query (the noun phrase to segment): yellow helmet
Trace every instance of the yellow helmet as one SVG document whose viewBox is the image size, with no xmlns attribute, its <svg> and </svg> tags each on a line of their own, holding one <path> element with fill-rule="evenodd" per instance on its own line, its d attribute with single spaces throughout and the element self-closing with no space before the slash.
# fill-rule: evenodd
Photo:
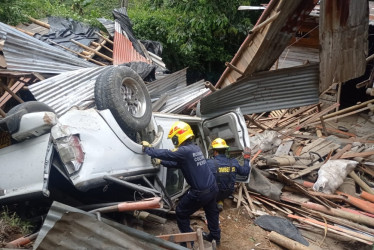
<svg viewBox="0 0 374 250">
<path fill-rule="evenodd" d="M 185 141 L 189 138 L 193 137 L 195 135 L 194 134 L 189 124 L 186 123 L 181 121 L 177 121 L 172 125 L 168 135 L 168 139 L 172 139 L 172 143 L 177 147 L 179 146 Z"/>
<path fill-rule="evenodd" d="M 211 145 L 213 149 L 220 149 L 229 148 L 229 147 L 224 139 L 218 138 L 216 138 L 216 139 L 212 141 Z"/>
</svg>

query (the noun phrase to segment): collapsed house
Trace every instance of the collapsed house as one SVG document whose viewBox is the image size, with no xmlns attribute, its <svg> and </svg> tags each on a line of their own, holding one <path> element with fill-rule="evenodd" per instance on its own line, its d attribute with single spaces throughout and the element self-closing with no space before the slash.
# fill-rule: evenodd
<svg viewBox="0 0 374 250">
<path fill-rule="evenodd" d="M 367 245 L 374 244 L 373 201 L 374 174 L 370 167 L 374 165 L 373 136 L 373 79 L 372 51 L 368 49 L 374 41 L 368 34 L 373 34 L 372 11 L 373 3 L 362 0 L 354 1 L 298 1 L 272 0 L 267 6 L 260 18 L 231 61 L 214 87 L 202 81 L 187 86 L 186 79 L 186 69 L 170 74 L 165 74 L 166 69 L 161 58 L 160 49 L 148 49 L 146 45 L 135 38 L 125 9 L 115 10 L 115 21 L 101 20 L 108 31 L 109 37 L 95 31 L 88 31 L 91 40 L 68 37 L 69 43 L 60 43 L 52 39 L 48 32 L 54 22 L 32 20 L 35 24 L 14 28 L 0 24 L 1 51 L 0 62 L 3 92 L 0 98 L 0 115 L 6 116 L 5 110 L 9 110 L 16 102 L 23 102 L 21 91 L 30 94 L 37 100 L 46 103 L 60 115 L 65 113 L 73 106 L 85 109 L 95 106 L 94 84 L 101 72 L 112 65 L 126 64 L 135 70 L 147 82 L 147 88 L 151 98 L 153 111 L 168 113 L 200 114 L 207 117 L 213 117 L 240 107 L 245 116 L 253 154 L 251 175 L 249 184 L 240 183 L 238 193 L 233 196 L 238 206 L 244 206 L 250 217 L 258 217 L 255 223 L 268 230 L 283 234 L 285 230 L 280 230 L 265 220 L 269 216 L 275 215 L 289 218 L 297 228 L 311 231 L 318 229 L 330 237 L 344 236 Z M 306 240 L 285 235 L 301 244 L 307 245 Z M 269 238 L 280 245 L 278 236 Z M 40 34 L 41 40 L 36 38 L 35 33 Z"/>
</svg>

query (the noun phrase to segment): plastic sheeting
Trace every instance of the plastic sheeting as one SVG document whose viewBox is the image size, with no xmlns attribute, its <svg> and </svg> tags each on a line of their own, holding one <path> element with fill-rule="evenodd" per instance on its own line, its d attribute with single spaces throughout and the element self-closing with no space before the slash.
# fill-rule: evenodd
<svg viewBox="0 0 374 250">
<path fill-rule="evenodd" d="M 73 20 L 69 18 L 57 17 L 53 17 L 48 17 L 48 23 L 50 27 L 48 34 L 43 35 L 35 34 L 34 37 L 51 45 L 59 47 L 48 41 L 50 40 L 61 45 L 77 52 L 81 52 L 85 49 L 71 42 L 71 38 L 87 46 L 89 46 L 91 42 L 99 39 L 99 36 L 94 32 L 99 32 L 99 29 L 95 28 L 83 23 Z"/>
<path fill-rule="evenodd" d="M 313 189 L 317 191 L 329 194 L 333 194 L 338 187 L 342 184 L 349 173 L 354 170 L 358 162 L 350 160 L 344 160 L 340 159 L 338 160 L 330 160 L 325 163 L 321 167 L 318 172 L 318 178 L 314 185 L 313 184 Z"/>
<path fill-rule="evenodd" d="M 146 40 L 141 40 L 139 41 L 143 44 L 147 51 L 151 52 L 156 55 L 160 57 L 161 57 L 163 48 L 161 43 L 156 41 Z"/>
<path fill-rule="evenodd" d="M 155 65 L 151 65 L 147 63 L 143 62 L 129 62 L 121 65 L 129 67 L 132 69 L 145 81 L 149 82 L 154 81 L 156 80 L 155 73 L 157 67 Z"/>
<path fill-rule="evenodd" d="M 283 188 L 283 184 L 278 185 L 271 182 L 266 177 L 262 175 L 261 170 L 258 169 L 254 167 L 251 167 L 250 179 L 251 181 L 247 184 L 248 190 L 253 191 L 268 197 L 273 200 L 280 201 L 280 196 L 282 192 L 281 189 Z"/>
<path fill-rule="evenodd" d="M 298 242 L 304 245 L 309 246 L 309 242 L 303 238 L 299 231 L 289 220 L 275 216 L 274 216 L 265 215 L 261 216 L 255 220 L 255 224 L 266 230 L 270 231 L 274 231 L 285 236 Z"/>
</svg>

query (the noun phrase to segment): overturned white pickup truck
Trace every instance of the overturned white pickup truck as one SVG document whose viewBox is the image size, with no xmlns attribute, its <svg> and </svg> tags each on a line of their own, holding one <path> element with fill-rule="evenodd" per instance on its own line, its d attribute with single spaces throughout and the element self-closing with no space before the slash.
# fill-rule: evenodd
<svg viewBox="0 0 374 250">
<path fill-rule="evenodd" d="M 97 192 L 106 192 L 109 186 L 117 186 L 133 197 L 135 192 L 164 197 L 166 208 L 173 208 L 173 201 L 186 191 L 188 187 L 180 170 L 152 165 L 150 157 L 142 153 L 142 146 L 138 143 L 143 140 L 150 141 L 154 147 L 172 149 L 173 145 L 166 133 L 174 122 L 180 120 L 190 124 L 195 134 L 195 141 L 201 148 L 207 158 L 210 141 L 218 137 L 224 138 L 230 146 L 230 151 L 238 154 L 249 145 L 249 139 L 244 119 L 239 110 L 227 113 L 221 116 L 207 119 L 191 116 L 156 113 L 150 112 L 150 99 L 143 82 L 139 76 L 127 67 L 115 67 L 103 74 L 105 78 L 99 77 L 95 89 L 97 109 L 80 110 L 73 108 L 59 117 L 45 104 L 38 102 L 27 102 L 19 105 L 9 111 L 7 117 L 0 121 L 0 127 L 11 134 L 13 144 L 0 150 L 0 204 L 43 197 L 49 197 L 52 192 L 50 188 L 61 178 L 77 192 L 83 194 L 93 190 Z M 122 96 L 122 100 L 114 100 L 110 105 L 110 99 L 99 95 L 108 95 L 108 91 Z M 104 87 L 112 89 L 106 91 L 103 86 L 103 78 L 110 82 Z M 124 119 L 115 108 L 120 104 Z"/>
</svg>

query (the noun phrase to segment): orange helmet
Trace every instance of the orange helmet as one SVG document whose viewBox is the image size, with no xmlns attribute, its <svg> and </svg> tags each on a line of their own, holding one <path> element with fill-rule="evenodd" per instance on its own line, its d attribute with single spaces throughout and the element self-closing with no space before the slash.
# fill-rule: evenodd
<svg viewBox="0 0 374 250">
<path fill-rule="evenodd" d="M 193 137 L 195 135 L 194 134 L 189 124 L 186 123 L 181 121 L 177 121 L 172 125 L 168 135 L 168 139 L 172 139 L 173 144 L 177 147 L 181 145 L 181 144 L 189 138 Z"/>
<path fill-rule="evenodd" d="M 216 139 L 212 141 L 211 145 L 213 149 L 224 149 L 229 148 L 229 147 L 224 139 L 218 138 L 216 138 Z"/>
</svg>

